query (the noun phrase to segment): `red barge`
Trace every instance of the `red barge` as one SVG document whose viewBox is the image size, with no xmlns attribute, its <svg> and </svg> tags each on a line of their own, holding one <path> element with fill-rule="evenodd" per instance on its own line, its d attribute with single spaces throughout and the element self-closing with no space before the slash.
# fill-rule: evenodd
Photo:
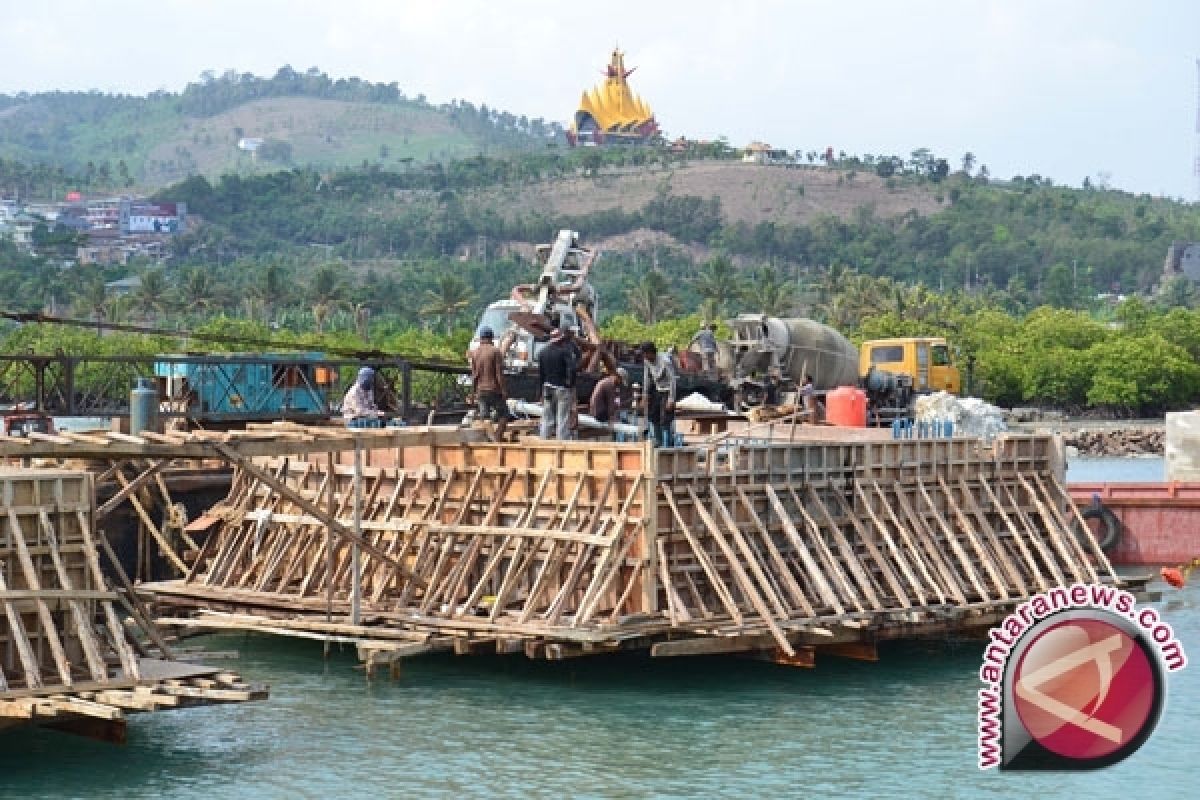
<svg viewBox="0 0 1200 800">
<path fill-rule="evenodd" d="M 1068 488 L 1073 500 L 1114 565 L 1174 565 L 1185 564 L 1200 556 L 1200 482 L 1173 481 L 1156 483 L 1108 482 L 1071 483 Z"/>
</svg>

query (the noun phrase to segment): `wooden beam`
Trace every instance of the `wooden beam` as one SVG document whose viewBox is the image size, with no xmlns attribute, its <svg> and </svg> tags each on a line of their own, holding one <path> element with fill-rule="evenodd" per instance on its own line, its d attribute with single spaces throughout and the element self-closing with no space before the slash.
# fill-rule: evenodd
<svg viewBox="0 0 1200 800">
<path fill-rule="evenodd" d="M 146 469 L 130 482 L 118 468 L 113 476 L 120 476 L 122 488 L 107 501 L 95 510 L 94 517 L 98 520 L 112 512 L 131 494 L 152 480 L 168 463 L 165 458 L 154 463 L 150 468 Z"/>
<path fill-rule="evenodd" d="M 356 535 L 331 515 L 288 485 L 255 465 L 251 461 L 229 447 L 218 444 L 213 449 L 229 462 L 237 465 L 260 482 L 268 486 L 294 503 L 307 513 L 317 518 L 338 536 L 351 542 L 356 542 L 365 551 L 393 567 L 408 580 L 423 588 L 426 587 L 426 582 L 397 560 L 372 543 Z"/>
</svg>

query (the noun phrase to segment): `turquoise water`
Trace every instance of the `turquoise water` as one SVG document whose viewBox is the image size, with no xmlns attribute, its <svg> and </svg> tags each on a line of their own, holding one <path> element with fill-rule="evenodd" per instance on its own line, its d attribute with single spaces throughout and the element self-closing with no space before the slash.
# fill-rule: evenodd
<svg viewBox="0 0 1200 800">
<path fill-rule="evenodd" d="M 1117 481 L 1124 482 L 1160 482 L 1165 480 L 1165 460 L 1161 457 L 1139 457 L 1137 458 L 1077 458 L 1068 461 L 1066 477 L 1071 482 Z"/>
<path fill-rule="evenodd" d="M 976 769 L 975 706 L 980 649 L 976 643 L 885 647 L 877 664 L 822 658 L 813 671 L 735 659 L 665 660 L 610 658 L 555 663 L 531 662 L 522 657 L 428 657 L 407 662 L 399 681 L 366 682 L 351 651 L 336 651 L 325 661 L 318 643 L 223 635 L 200 641 L 217 650 L 239 649 L 241 657 L 227 665 L 273 688 L 268 702 L 133 716 L 127 746 L 116 747 L 40 730 L 0 734 L 0 798 L 272 798 L 493 796 L 498 797 L 778 796 L 783 797 L 1135 797 L 1150 792 L 1189 796 L 1200 731 L 1200 663 L 1172 676 L 1164 719 L 1150 741 L 1130 759 L 1104 771 L 1074 774 L 983 774 Z M 1167 595 L 1160 607 L 1193 659 L 1200 662 L 1200 579 L 1181 592 L 1157 584 Z"/>
</svg>

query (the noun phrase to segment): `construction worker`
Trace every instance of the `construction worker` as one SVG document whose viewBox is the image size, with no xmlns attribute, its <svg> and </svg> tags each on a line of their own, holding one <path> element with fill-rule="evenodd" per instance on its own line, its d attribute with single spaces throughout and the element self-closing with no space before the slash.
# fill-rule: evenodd
<svg viewBox="0 0 1200 800">
<path fill-rule="evenodd" d="M 541 438 L 566 440 L 572 438 L 571 427 L 571 414 L 574 408 L 574 383 L 577 364 L 569 347 L 566 343 L 564 333 L 561 329 L 555 328 L 550 335 L 549 342 L 538 354 L 538 370 L 543 402 L 540 434 Z"/>
<path fill-rule="evenodd" d="M 485 325 L 479 332 L 480 343 L 470 357 L 471 375 L 476 397 L 480 418 L 495 423 L 494 437 L 495 441 L 503 441 L 506 427 L 511 418 L 507 405 L 503 358 L 501 352 L 494 344 L 494 331 Z"/>
<path fill-rule="evenodd" d="M 643 361 L 643 407 L 650 425 L 651 437 L 656 447 L 672 447 L 675 441 L 674 424 L 677 381 L 675 368 L 668 353 L 658 353 L 656 345 L 648 340 L 639 347 Z"/>
<path fill-rule="evenodd" d="M 620 406 L 620 397 L 622 388 L 628 384 L 628 372 L 623 368 L 618 368 L 615 373 L 609 375 L 597 382 L 590 398 L 589 408 L 591 416 L 599 422 L 611 425 L 617 422 Z"/>
<path fill-rule="evenodd" d="M 361 367 L 353 385 L 347 390 L 342 403 L 342 414 L 348 428 L 383 428 L 382 413 L 376 405 L 374 397 L 374 385 L 375 371 L 369 367 Z"/>
<path fill-rule="evenodd" d="M 715 377 L 717 372 L 717 363 L 718 347 L 715 333 L 717 324 L 709 322 L 694 336 L 692 342 L 698 346 L 703 362 L 702 368 L 707 377 Z"/>
</svg>

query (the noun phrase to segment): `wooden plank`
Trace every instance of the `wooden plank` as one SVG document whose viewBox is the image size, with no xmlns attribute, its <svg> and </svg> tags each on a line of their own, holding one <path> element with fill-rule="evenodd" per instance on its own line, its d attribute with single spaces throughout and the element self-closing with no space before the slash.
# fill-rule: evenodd
<svg viewBox="0 0 1200 800">
<path fill-rule="evenodd" d="M 113 475 L 122 483 L 122 488 L 107 501 L 95 510 L 94 516 L 97 520 L 106 516 L 118 507 L 127 497 L 153 479 L 167 465 L 168 461 L 164 459 L 153 463 L 151 467 L 144 470 L 131 481 L 127 480 L 122 471 L 118 469 Z"/>
<path fill-rule="evenodd" d="M 920 582 L 916 577 L 904 554 L 896 545 L 886 526 L 874 509 L 861 484 L 855 480 L 854 485 L 855 491 L 877 533 L 908 583 L 918 604 L 923 605 L 927 603 L 925 592 Z"/>
<path fill-rule="evenodd" d="M 39 575 L 27 548 L 24 532 L 19 519 L 10 507 L 8 511 L 10 542 L 16 545 L 17 554 L 27 586 L 34 592 L 33 600 L 41 626 L 41 633 L 50 647 L 51 655 L 59 674 L 60 681 L 63 686 L 70 687 L 73 681 L 71 671 L 55 621 L 45 601 L 41 596 L 41 585 Z M 6 483 L 5 488 L 6 501 L 11 497 L 12 483 Z M 4 591 L 6 587 L 0 586 L 0 591 Z"/>
<path fill-rule="evenodd" d="M 1022 562 L 1032 575 L 1033 581 L 1039 590 L 1045 591 L 1051 588 L 1051 584 L 1044 577 L 1036 559 L 1026 544 L 1024 535 L 1016 528 L 1009 515 L 1002 507 L 999 499 L 993 491 L 987 480 L 981 480 L 980 485 L 987 495 L 996 513 L 1004 522 L 1022 557 Z"/>
<path fill-rule="evenodd" d="M 991 599 L 984 587 L 970 559 L 961 546 L 949 525 L 939 511 L 925 487 L 923 481 L 918 478 L 917 485 L 918 493 L 924 501 L 930 513 L 942 531 L 945 540 L 949 545 L 968 581 L 976 592 L 979 600 L 986 600 Z"/>
<path fill-rule="evenodd" d="M 1043 565 L 1050 573 L 1053 586 L 1067 586 L 1069 583 L 1060 569 L 1057 560 L 1048 548 L 1046 543 L 1026 513 L 1024 509 L 1018 502 L 1014 493 L 1006 483 L 1001 482 L 999 486 L 1004 492 L 1010 506 L 1021 521 L 1027 537 L 1033 544 L 1042 560 Z"/>
<path fill-rule="evenodd" d="M 965 479 L 960 477 L 956 484 L 968 511 L 976 521 L 977 525 L 995 554 L 1000 567 L 1019 596 L 1028 596 L 1030 593 L 1017 567 L 1012 561 L 990 522 L 975 498 Z M 939 475 L 939 480 L 947 494 L 952 490 Z"/>
<path fill-rule="evenodd" d="M 960 579 L 953 571 L 948 561 L 943 555 L 932 532 L 925 521 L 916 511 L 905 490 L 898 488 L 895 495 L 902 512 L 908 520 L 914 535 L 921 544 L 943 581 L 945 590 L 953 601 L 960 605 L 967 605 Z M 876 483 L 876 491 L 881 491 Z"/>
<path fill-rule="evenodd" d="M 660 490 L 675 518 L 680 530 L 684 535 L 692 549 L 693 555 L 702 568 L 718 598 L 731 618 L 739 625 L 744 622 L 742 614 L 729 590 L 721 579 L 718 572 L 680 512 L 674 498 L 672 488 L 660 484 Z"/>
<path fill-rule="evenodd" d="M 694 504 L 694 508 L 710 535 L 725 556 L 733 575 L 743 592 L 776 639 L 778 646 L 790 656 L 796 653 L 783 633 L 762 594 L 769 589 L 763 575 L 761 583 L 757 585 L 753 582 L 740 561 L 737 554 L 725 539 L 723 532 L 700 500 L 692 487 L 688 485 L 687 492 Z M 719 508 L 725 508 L 723 504 L 714 492 L 715 501 Z M 780 607 L 780 617 L 786 620 L 787 612 Z M 774 601 L 778 606 L 779 600 L 774 597 Z"/>
<path fill-rule="evenodd" d="M 936 477 L 947 504 L 959 525 L 963 536 L 969 543 L 977 558 L 977 562 L 988 575 L 1002 600 L 1007 600 L 1010 596 L 1008 586 L 1001 577 L 992 558 L 981 544 L 974 528 L 966 517 L 944 480 L 940 475 Z"/>
<path fill-rule="evenodd" d="M 735 491 L 738 499 L 769 554 L 776 573 L 792 600 L 806 616 L 813 616 L 815 613 L 802 588 L 796 580 L 790 567 L 783 558 L 771 535 L 744 491 L 739 486 Z"/>
<path fill-rule="evenodd" d="M 883 556 L 872 540 L 869 533 L 859 520 L 857 514 L 839 493 L 834 495 L 834 497 L 844 518 L 849 519 L 860 540 L 891 590 L 902 608 L 912 608 L 912 603 L 900 583 L 890 564 Z M 894 552 L 893 557 L 899 557 Z"/>
<path fill-rule="evenodd" d="M 158 543 L 162 554 L 174 565 L 181 575 L 187 575 L 188 567 L 176 553 L 159 528 L 151 518 L 136 494 L 132 492 L 127 495 L 131 504 L 144 526 Z M 114 475 L 123 488 L 127 488 L 132 484 L 122 471 L 118 470 Z"/>
<path fill-rule="evenodd" d="M 286 484 L 260 469 L 238 453 L 223 445 L 214 445 L 214 449 L 232 463 L 236 464 L 258 480 L 283 495 L 306 512 L 322 520 L 333 533 L 342 538 L 356 543 L 365 551 L 385 562 L 392 564 L 409 581 L 421 587 L 426 586 L 425 581 L 373 544 L 358 536 L 320 508 Z"/>
<path fill-rule="evenodd" d="M 884 607 L 879 598 L 879 588 L 863 568 L 858 554 L 849 543 L 840 527 L 814 487 L 809 486 L 808 496 L 815 505 L 825 522 L 827 530 L 832 534 L 835 544 L 842 554 L 844 563 L 861 588 L 867 602 L 877 610 Z M 798 506 L 803 505 L 793 490 L 794 499 Z"/>
<path fill-rule="evenodd" d="M 1059 495 L 1065 503 L 1073 517 L 1074 523 L 1086 528 L 1087 524 L 1080 511 L 1068 492 L 1055 478 L 1050 478 L 1047 482 Z M 1087 537 L 1091 554 L 1108 575 L 1109 579 L 1116 583 L 1120 580 L 1110 561 L 1093 537 Z"/>
<path fill-rule="evenodd" d="M 838 595 L 833 590 L 822 571 L 810 553 L 798 531 L 792 522 L 787 511 L 772 486 L 766 485 L 764 489 L 766 496 L 782 525 L 786 535 L 794 550 L 798 554 L 810 581 L 827 605 L 840 615 L 846 613 Z M 738 492 L 744 495 L 744 489 L 739 487 Z M 743 502 L 748 504 L 748 499 L 743 498 Z"/>
</svg>

